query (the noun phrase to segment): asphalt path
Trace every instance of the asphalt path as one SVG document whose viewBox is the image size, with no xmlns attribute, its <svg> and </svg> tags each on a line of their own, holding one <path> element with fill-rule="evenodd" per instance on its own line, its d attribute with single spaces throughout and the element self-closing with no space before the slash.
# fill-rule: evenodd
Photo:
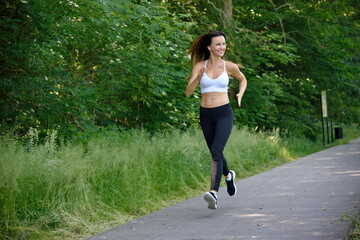
<svg viewBox="0 0 360 240">
<path fill-rule="evenodd" d="M 278 240 L 329 240 L 346 239 L 352 222 L 349 218 L 355 219 L 359 213 L 360 205 L 360 139 L 356 139 L 347 144 L 330 148 L 262 173 L 236 182 L 238 190 L 237 195 L 232 197 L 228 196 L 225 187 L 220 188 L 218 206 L 217 210 L 208 209 L 202 195 L 190 199 L 124 224 L 89 238 L 89 240 L 109 239 L 114 240 L 137 240 L 150 239 L 154 240 L 217 239 L 255 239 Z M 236 173 L 241 176 L 241 171 Z"/>
</svg>

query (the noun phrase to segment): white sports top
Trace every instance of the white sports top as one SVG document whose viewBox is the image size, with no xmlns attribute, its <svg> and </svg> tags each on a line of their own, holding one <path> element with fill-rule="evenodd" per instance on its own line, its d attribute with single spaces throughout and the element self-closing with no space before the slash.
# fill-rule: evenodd
<svg viewBox="0 0 360 240">
<path fill-rule="evenodd" d="M 225 62 L 224 60 L 224 71 L 220 76 L 215 79 L 211 78 L 210 78 L 205 71 L 200 81 L 200 83 L 201 93 L 216 92 L 228 92 L 229 77 L 226 71 Z M 205 66 L 204 67 L 206 72 L 207 59 L 205 62 Z"/>
</svg>

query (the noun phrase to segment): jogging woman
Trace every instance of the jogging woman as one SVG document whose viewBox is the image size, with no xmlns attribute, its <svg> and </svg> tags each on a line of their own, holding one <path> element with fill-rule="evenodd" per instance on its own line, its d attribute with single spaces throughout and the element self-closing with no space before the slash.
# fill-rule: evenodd
<svg viewBox="0 0 360 240">
<path fill-rule="evenodd" d="M 208 147 L 211 153 L 212 158 L 211 179 L 211 184 L 210 191 L 205 193 L 204 198 L 210 209 L 216 209 L 218 200 L 218 192 L 222 175 L 224 175 L 227 185 L 227 191 L 230 196 L 235 195 L 237 191 L 235 183 L 235 172 L 228 169 L 227 163 L 223 154 L 224 149 L 231 132 L 234 116 L 229 101 L 228 92 L 229 74 L 239 81 L 239 92 L 236 94 L 238 107 L 241 107 L 241 101 L 247 85 L 247 81 L 244 75 L 240 71 L 238 66 L 234 63 L 223 59 L 226 49 L 226 36 L 223 32 L 217 31 L 212 31 L 198 37 L 191 45 L 189 51 L 191 55 L 192 67 L 192 72 L 187 86 L 185 92 L 185 96 L 190 96 L 194 91 L 198 84 L 200 84 L 201 93 L 200 116 L 200 123 Z"/>
</svg>

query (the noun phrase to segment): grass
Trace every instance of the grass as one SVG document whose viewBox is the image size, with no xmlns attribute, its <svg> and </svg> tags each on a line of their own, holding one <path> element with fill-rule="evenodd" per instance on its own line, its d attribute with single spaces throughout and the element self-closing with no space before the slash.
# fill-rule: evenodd
<svg viewBox="0 0 360 240">
<path fill-rule="evenodd" d="M 342 220 L 350 220 L 352 222 L 352 226 L 350 230 L 349 235 L 346 239 L 349 240 L 360 240 L 360 216 L 358 216 L 354 219 L 346 215 L 344 215 L 343 217 L 342 215 Z"/>
<path fill-rule="evenodd" d="M 36 129 L 29 132 L 26 144 L 10 135 L 0 136 L 0 238 L 9 239 L 78 239 L 89 236 L 130 220 L 174 204 L 202 193 L 209 188 L 210 156 L 201 132 L 196 129 L 185 132 L 174 131 L 167 134 L 156 134 L 152 136 L 143 131 L 135 131 L 124 133 L 106 130 L 84 143 L 61 143 L 57 137 L 56 132 L 49 132 L 45 142 L 39 143 Z M 314 143 L 304 139 L 294 137 L 283 139 L 278 136 L 278 132 L 256 133 L 245 129 L 234 129 L 225 150 L 229 166 L 236 171 L 240 177 L 247 177 L 323 149 L 321 142 Z M 360 135 L 360 130 L 354 126 L 344 130 L 345 141 Z"/>
<path fill-rule="evenodd" d="M 357 220 L 353 230 L 352 231 L 351 235 L 349 239 L 350 240 L 360 240 L 360 221 L 358 220 Z"/>
</svg>

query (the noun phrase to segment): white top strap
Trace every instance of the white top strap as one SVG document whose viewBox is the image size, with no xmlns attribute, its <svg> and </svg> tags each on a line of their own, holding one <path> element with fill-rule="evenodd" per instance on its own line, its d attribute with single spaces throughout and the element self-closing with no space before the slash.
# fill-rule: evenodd
<svg viewBox="0 0 360 240">
<path fill-rule="evenodd" d="M 205 62 L 204 68 L 206 71 L 207 60 Z"/>
</svg>

